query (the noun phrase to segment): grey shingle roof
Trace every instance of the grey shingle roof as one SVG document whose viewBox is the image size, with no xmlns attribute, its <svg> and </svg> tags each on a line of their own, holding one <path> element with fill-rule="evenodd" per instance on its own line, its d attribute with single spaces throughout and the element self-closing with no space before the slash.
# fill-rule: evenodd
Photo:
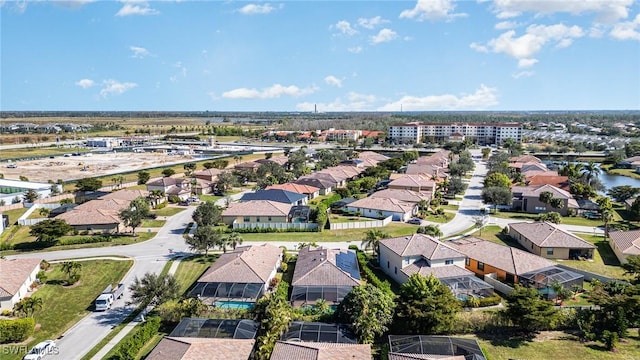
<svg viewBox="0 0 640 360">
<path fill-rule="evenodd" d="M 259 190 L 253 193 L 245 193 L 240 200 L 240 201 L 244 202 L 254 200 L 266 200 L 273 201 L 286 204 L 293 204 L 301 200 L 306 198 L 306 195 L 302 194 L 281 189 L 268 189 L 266 190 Z"/>
<path fill-rule="evenodd" d="M 360 276 L 357 259 L 354 252 L 336 249 L 312 248 L 308 246 L 300 250 L 296 264 L 292 281 L 292 286 L 332 285 L 343 286 L 356 286 L 360 285 Z"/>
<path fill-rule="evenodd" d="M 554 248 L 595 249 L 596 246 L 579 237 L 568 232 L 548 222 L 536 222 L 530 223 L 526 222 L 509 224 L 509 227 L 539 247 Z"/>
<path fill-rule="evenodd" d="M 611 242 L 615 243 L 616 247 L 625 255 L 640 255 L 640 230 L 634 230 L 630 231 L 618 231 L 610 232 L 609 236 Z"/>
<path fill-rule="evenodd" d="M 447 259 L 459 257 L 466 257 L 463 253 L 450 246 L 449 243 L 443 243 L 427 235 L 421 234 L 415 234 L 411 236 L 391 238 L 380 240 L 380 246 L 384 246 L 400 256 L 422 256 L 427 259 L 432 260 L 443 259 Z"/>
<path fill-rule="evenodd" d="M 198 280 L 198 282 L 208 282 L 212 283 L 216 282 L 257 283 L 265 283 L 277 265 L 282 253 L 281 249 L 269 244 L 238 247 L 232 252 L 221 255 L 207 270 Z"/>
</svg>

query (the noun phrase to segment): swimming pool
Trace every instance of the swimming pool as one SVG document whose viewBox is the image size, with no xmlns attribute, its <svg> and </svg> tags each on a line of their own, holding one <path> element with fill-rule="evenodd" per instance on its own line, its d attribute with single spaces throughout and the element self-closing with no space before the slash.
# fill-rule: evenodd
<svg viewBox="0 0 640 360">
<path fill-rule="evenodd" d="M 251 302 L 235 301 L 217 301 L 214 303 L 216 307 L 220 308 L 233 309 L 240 309 L 247 310 L 252 309 L 255 303 Z"/>
</svg>

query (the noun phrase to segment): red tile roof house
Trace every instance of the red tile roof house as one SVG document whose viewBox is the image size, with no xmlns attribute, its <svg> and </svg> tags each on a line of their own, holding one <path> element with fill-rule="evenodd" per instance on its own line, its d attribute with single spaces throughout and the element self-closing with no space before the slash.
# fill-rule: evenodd
<svg viewBox="0 0 640 360">
<path fill-rule="evenodd" d="M 12 310 L 14 305 L 27 295 L 29 294 L 31 285 L 36 281 L 36 277 L 40 269 L 41 258 L 22 258 L 20 259 L 0 259 L 0 310 Z"/>
<path fill-rule="evenodd" d="M 268 290 L 271 281 L 276 275 L 282 259 L 282 249 L 269 244 L 238 247 L 232 251 L 221 255 L 205 272 L 197 281 L 195 286 L 190 295 L 201 299 L 207 304 L 214 305 L 216 301 L 243 301 L 253 303 Z"/>
<path fill-rule="evenodd" d="M 211 360 L 249 360 L 253 351 L 255 339 L 212 338 L 174 337 L 164 337 L 153 350 L 145 359 L 150 360 L 200 360 L 204 359 Z"/>
<path fill-rule="evenodd" d="M 369 344 L 357 344 L 335 343 L 297 341 L 296 341 L 277 341 L 273 350 L 270 360 L 372 360 L 371 347 Z"/>
<path fill-rule="evenodd" d="M 237 203 L 231 203 L 228 208 L 222 212 L 222 220 L 227 225 L 232 225 L 235 223 L 288 223 L 288 215 L 291 210 L 292 205 L 266 200 L 252 200 L 247 202 Z"/>
<path fill-rule="evenodd" d="M 360 212 L 361 216 L 378 219 L 382 219 L 392 215 L 392 221 L 399 221 L 403 222 L 407 221 L 418 213 L 418 208 L 417 204 L 394 199 L 384 198 L 367 197 L 348 204 L 345 209 L 348 211 L 354 213 Z"/>
<path fill-rule="evenodd" d="M 582 258 L 591 259 L 596 246 L 586 241 L 579 237 L 568 232 L 549 222 L 522 222 L 509 224 L 509 235 L 527 250 L 537 255 L 550 259 L 577 259 Z"/>
<path fill-rule="evenodd" d="M 324 178 L 315 177 L 311 175 L 307 175 L 299 178 L 293 183 L 317 187 L 319 190 L 319 195 L 325 195 L 330 194 L 337 185 L 334 181 Z"/>
<path fill-rule="evenodd" d="M 353 251 L 336 249 L 326 249 L 321 247 L 313 248 L 308 246 L 301 249 L 298 255 L 292 280 L 291 302 L 294 307 L 298 307 L 315 304 L 318 300 L 323 299 L 330 305 L 338 305 L 353 287 L 361 285 L 361 279 L 356 255 Z"/>
<path fill-rule="evenodd" d="M 609 243 L 613 251 L 621 264 L 627 263 L 627 256 L 640 255 L 640 230 L 632 230 L 630 231 L 614 231 L 609 233 Z"/>
<path fill-rule="evenodd" d="M 570 209 L 579 210 L 579 205 L 572 195 L 568 192 L 551 185 L 541 185 L 539 186 L 530 186 L 524 187 L 516 186 L 512 187 L 513 196 L 514 196 L 512 207 L 513 209 L 529 213 L 534 213 L 557 212 L 564 216 L 568 214 Z M 545 191 L 552 193 L 553 197 L 562 199 L 564 205 L 561 209 L 554 208 L 549 204 L 542 203 L 539 199 L 540 193 Z"/>
</svg>

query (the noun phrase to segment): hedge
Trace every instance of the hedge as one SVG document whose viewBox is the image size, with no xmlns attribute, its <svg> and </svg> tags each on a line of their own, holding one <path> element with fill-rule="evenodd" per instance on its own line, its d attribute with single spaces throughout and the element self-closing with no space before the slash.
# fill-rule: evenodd
<svg viewBox="0 0 640 360">
<path fill-rule="evenodd" d="M 23 341 L 30 337 L 33 333 L 35 328 L 35 319 L 28 317 L 29 318 L 24 318 L 4 320 L 0 320 L 0 343 L 19 342 Z"/>
<path fill-rule="evenodd" d="M 367 280 L 369 282 L 376 287 L 382 289 L 390 289 L 390 284 L 385 281 L 381 281 L 368 265 L 368 261 L 367 257 L 365 253 L 361 251 L 357 251 L 357 256 L 360 268 L 362 274 Z"/>
<path fill-rule="evenodd" d="M 72 245 L 81 244 L 94 243 L 111 242 L 111 237 L 98 235 L 99 236 L 94 236 L 75 238 L 71 238 L 58 240 L 57 245 Z"/>
<path fill-rule="evenodd" d="M 114 355 L 109 359 L 128 360 L 136 359 L 138 353 L 146 344 L 150 340 L 157 334 L 161 324 L 161 319 L 157 316 L 148 317 L 145 322 L 136 329 L 134 335 L 126 339 L 119 344 Z"/>
<path fill-rule="evenodd" d="M 308 228 L 304 229 L 300 228 L 289 228 L 285 229 L 267 228 L 260 228 L 257 227 L 253 228 L 243 228 L 229 229 L 225 232 L 249 233 L 269 233 L 292 232 L 318 232 L 318 228 Z"/>
<path fill-rule="evenodd" d="M 495 294 L 491 297 L 481 298 L 476 298 L 468 297 L 465 301 L 461 301 L 462 306 L 467 307 L 471 307 L 476 308 L 492 306 L 500 304 L 502 302 L 502 298 L 499 295 Z"/>
</svg>

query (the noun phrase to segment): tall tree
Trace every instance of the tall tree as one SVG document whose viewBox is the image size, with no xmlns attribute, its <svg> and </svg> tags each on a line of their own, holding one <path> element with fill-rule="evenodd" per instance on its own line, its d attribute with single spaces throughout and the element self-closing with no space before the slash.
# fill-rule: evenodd
<svg viewBox="0 0 640 360">
<path fill-rule="evenodd" d="M 29 234 L 36 237 L 36 241 L 45 242 L 53 242 L 58 238 L 67 234 L 74 229 L 64 220 L 60 219 L 47 219 L 33 225 L 32 224 Z"/>
<path fill-rule="evenodd" d="M 145 197 L 139 197 L 131 201 L 130 205 L 126 208 L 120 211 L 119 216 L 125 225 L 132 228 L 132 232 L 135 237 L 135 229 L 141 225 L 144 219 L 148 218 L 150 215 L 150 207 Z"/>
<path fill-rule="evenodd" d="M 496 173 L 488 174 L 484 181 L 484 188 L 493 187 L 497 187 L 509 189 L 511 186 L 511 182 L 510 177 L 502 173 Z"/>
<path fill-rule="evenodd" d="M 387 233 L 379 229 L 375 229 L 366 230 L 365 237 L 362 242 L 365 249 L 371 248 L 376 256 L 379 251 L 379 241 L 390 236 Z"/>
<path fill-rule="evenodd" d="M 30 297 L 26 297 L 22 299 L 14 305 L 13 310 L 18 313 L 24 314 L 24 316 L 29 317 L 33 317 L 34 313 L 42 309 L 43 305 L 43 301 L 41 297 L 32 296 Z"/>
<path fill-rule="evenodd" d="M 497 211 L 498 205 L 509 205 L 512 203 L 513 195 L 509 188 L 497 187 L 485 187 L 482 192 L 483 201 L 488 204 L 494 204 L 494 212 Z"/>
<path fill-rule="evenodd" d="M 439 238 L 444 234 L 441 230 L 438 225 L 429 224 L 429 225 L 424 226 L 418 228 L 417 233 L 422 234 L 428 235 L 434 237 Z"/>
<path fill-rule="evenodd" d="M 77 181 L 75 186 L 77 191 L 89 192 L 94 191 L 95 191 L 102 187 L 102 181 L 94 178 L 85 178 L 77 180 Z"/>
<path fill-rule="evenodd" d="M 597 179 L 601 172 L 599 165 L 593 162 L 590 162 L 585 165 L 584 166 L 582 175 L 586 179 L 587 183 L 591 185 L 593 179 Z"/>
<path fill-rule="evenodd" d="M 618 186 L 613 187 L 607 191 L 607 195 L 611 197 L 617 202 L 624 202 L 629 199 L 636 197 L 640 194 L 640 188 L 629 186 L 631 185 L 624 185 Z"/>
<path fill-rule="evenodd" d="M 75 261 L 65 261 L 62 265 L 62 270 L 67 276 L 67 280 L 68 284 L 74 284 L 79 280 L 80 276 L 80 272 L 82 268 L 82 263 Z"/>
<path fill-rule="evenodd" d="M 32 203 L 39 198 L 39 194 L 33 189 L 28 189 L 23 196 L 26 202 L 31 203 Z"/>
<path fill-rule="evenodd" d="M 166 274 L 162 274 L 158 275 L 153 273 L 147 273 L 141 278 L 136 277 L 133 282 L 129 287 L 131 294 L 131 299 L 130 304 L 142 305 L 142 307 L 159 305 L 169 300 L 177 299 L 180 295 L 180 288 L 178 283 L 172 275 Z"/>
<path fill-rule="evenodd" d="M 212 226 L 198 226 L 191 237 L 186 237 L 185 241 L 193 250 L 198 251 L 204 251 L 206 256 L 208 255 L 208 251 L 218 245 L 219 242 L 222 237 L 221 232 L 216 229 Z"/>
<path fill-rule="evenodd" d="M 417 274 L 413 274 L 400 288 L 396 311 L 396 319 L 395 323 L 401 326 L 403 332 L 413 334 L 443 334 L 451 332 L 456 321 L 456 314 L 460 311 L 461 307 L 459 302 L 455 297 L 449 288 L 432 275 L 424 276 Z"/>
<path fill-rule="evenodd" d="M 601 217 L 604 223 L 605 229 L 605 238 L 609 238 L 609 231 L 610 223 L 614 221 L 614 215 L 612 210 L 605 210 L 601 212 Z"/>
<path fill-rule="evenodd" d="M 144 170 L 137 173 L 137 183 L 138 185 L 142 185 L 146 184 L 149 180 L 150 178 L 150 174 L 148 171 L 144 171 Z"/>
<path fill-rule="evenodd" d="M 360 343 L 368 344 L 372 344 L 377 336 L 381 335 L 388 330 L 388 326 L 392 323 L 395 306 L 394 296 L 392 292 L 380 289 L 369 283 L 355 287 L 350 292 L 338 306 L 336 313 L 336 317 L 340 322 L 348 323 L 352 325 Z"/>
<path fill-rule="evenodd" d="M 237 246 L 241 245 L 243 243 L 243 239 L 239 232 L 232 231 L 227 237 L 227 243 L 235 250 Z"/>
<path fill-rule="evenodd" d="M 213 202 L 211 201 L 205 201 L 207 202 L 200 203 L 194 212 L 192 216 L 193 220 L 200 226 L 214 226 L 222 221 L 222 209 Z"/>
<path fill-rule="evenodd" d="M 514 290 L 506 297 L 507 301 L 506 308 L 503 312 L 507 319 L 508 319 L 527 336 L 531 335 L 548 328 L 556 320 L 558 313 L 554 308 L 552 303 L 543 299 L 537 289 L 530 287 L 526 287 L 516 284 Z"/>
</svg>

